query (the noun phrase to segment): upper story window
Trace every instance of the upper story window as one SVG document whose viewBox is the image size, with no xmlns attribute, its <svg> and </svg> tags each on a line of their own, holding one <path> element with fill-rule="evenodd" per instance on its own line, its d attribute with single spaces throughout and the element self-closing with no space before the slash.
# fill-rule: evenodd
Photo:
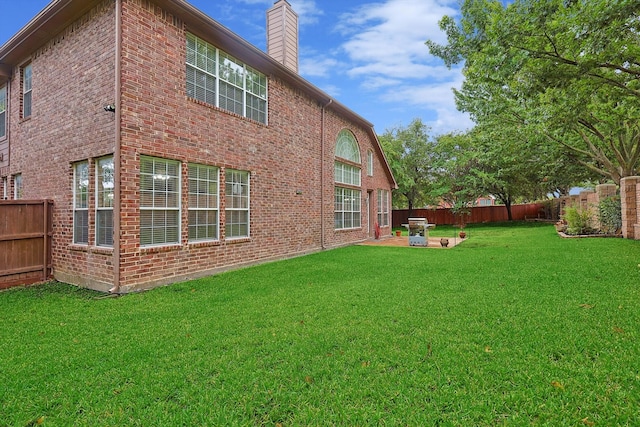
<svg viewBox="0 0 640 427">
<path fill-rule="evenodd" d="M 356 139 L 350 131 L 343 130 L 339 133 L 336 145 L 336 158 L 334 172 L 336 183 L 346 184 L 356 186 L 361 186 L 361 169 L 358 165 L 361 161 L 359 149 Z M 341 160 L 346 160 L 346 162 Z"/>
<path fill-rule="evenodd" d="M 31 116 L 32 108 L 32 65 L 28 64 L 22 68 L 22 118 L 26 118 Z"/>
<path fill-rule="evenodd" d="M 334 165 L 335 191 L 334 207 L 335 229 L 346 229 L 359 228 L 361 225 L 361 190 L 356 188 L 346 188 L 345 185 L 352 187 L 359 187 L 361 183 L 360 153 L 358 144 L 353 134 L 347 130 L 343 130 L 339 133 L 336 145 L 336 157 Z"/>
<path fill-rule="evenodd" d="M 6 137 L 6 123 L 7 113 L 6 115 L 7 107 L 7 87 L 7 85 L 0 86 L 0 138 Z"/>
<path fill-rule="evenodd" d="M 210 44 L 191 34 L 187 34 L 186 63 L 186 88 L 188 96 L 261 123 L 267 124 L 267 80 L 266 76 L 241 62 Z"/>
<path fill-rule="evenodd" d="M 373 152 L 369 150 L 367 153 L 367 175 L 369 176 L 373 176 L 374 161 L 374 157 Z"/>
</svg>

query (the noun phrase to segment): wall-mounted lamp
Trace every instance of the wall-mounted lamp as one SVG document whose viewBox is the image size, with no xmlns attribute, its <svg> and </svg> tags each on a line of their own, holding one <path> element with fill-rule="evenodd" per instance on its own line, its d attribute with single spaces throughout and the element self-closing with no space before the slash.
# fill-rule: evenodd
<svg viewBox="0 0 640 427">
<path fill-rule="evenodd" d="M 111 104 L 108 104 L 103 107 L 105 111 L 110 112 L 115 112 L 115 105 Z"/>
<path fill-rule="evenodd" d="M 302 195 L 303 193 L 303 191 L 301 190 L 296 190 L 296 195 Z"/>
</svg>

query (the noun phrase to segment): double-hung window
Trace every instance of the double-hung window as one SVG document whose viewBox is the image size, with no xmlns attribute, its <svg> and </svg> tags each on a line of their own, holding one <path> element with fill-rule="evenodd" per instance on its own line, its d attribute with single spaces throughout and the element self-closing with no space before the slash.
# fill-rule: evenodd
<svg viewBox="0 0 640 427">
<path fill-rule="evenodd" d="M 115 185 L 114 176 L 114 161 L 113 156 L 97 159 L 96 167 L 96 245 L 109 247 L 113 246 L 113 214 L 114 192 Z"/>
<path fill-rule="evenodd" d="M 175 244 L 180 244 L 180 165 L 178 161 L 142 156 L 140 162 L 140 246 L 155 246 Z"/>
<path fill-rule="evenodd" d="M 26 118 L 31 116 L 32 108 L 32 65 L 28 64 L 22 68 L 22 118 Z"/>
<path fill-rule="evenodd" d="M 378 190 L 377 199 L 378 203 L 377 216 L 378 226 L 389 226 L 389 191 L 380 189 Z"/>
<path fill-rule="evenodd" d="M 88 229 L 89 225 L 88 216 L 89 178 L 89 166 L 87 161 L 83 161 L 75 164 L 73 167 L 74 175 L 73 180 L 74 184 L 73 191 L 73 243 L 80 244 L 88 244 Z"/>
<path fill-rule="evenodd" d="M 250 212 L 249 205 L 250 187 L 249 172 L 245 171 L 231 170 L 226 170 L 225 177 L 226 182 L 225 185 L 226 205 L 225 214 L 226 219 L 225 223 L 226 225 L 225 230 L 226 238 L 238 238 L 249 237 L 250 233 Z"/>
<path fill-rule="evenodd" d="M 360 154 L 357 142 L 353 134 L 347 130 L 340 131 L 336 145 L 336 159 L 334 165 L 335 195 L 334 205 L 335 229 L 344 229 L 357 228 L 361 226 L 361 179 Z"/>
<path fill-rule="evenodd" d="M 265 75 L 250 67 L 201 39 L 191 34 L 187 34 L 186 59 L 186 86 L 187 96 L 262 123 L 267 123 L 267 79 Z"/>
<path fill-rule="evenodd" d="M 0 138 L 6 137 L 7 119 L 7 85 L 2 85 L 4 86 L 0 86 Z"/>
<path fill-rule="evenodd" d="M 195 241 L 200 241 L 215 240 L 219 239 L 218 227 L 219 221 L 219 169 L 215 167 L 195 164 L 189 164 L 188 169 L 189 204 L 188 221 L 188 237 L 190 242 Z"/>
<path fill-rule="evenodd" d="M 21 174 L 17 174 L 13 176 L 14 186 L 14 198 L 15 200 L 22 199 L 23 197 L 23 183 L 22 176 Z"/>
</svg>

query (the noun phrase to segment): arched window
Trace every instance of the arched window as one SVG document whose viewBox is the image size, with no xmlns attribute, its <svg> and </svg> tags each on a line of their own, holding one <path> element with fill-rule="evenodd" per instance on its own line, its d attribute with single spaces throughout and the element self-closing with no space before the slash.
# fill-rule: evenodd
<svg viewBox="0 0 640 427">
<path fill-rule="evenodd" d="M 360 191 L 361 179 L 360 152 L 358 144 L 353 133 L 345 129 L 338 134 L 336 145 L 336 150 L 334 168 L 335 190 L 335 229 L 344 229 L 359 228 L 361 225 L 361 189 Z"/>
<path fill-rule="evenodd" d="M 360 154 L 358 144 L 353 134 L 349 130 L 344 129 L 339 133 L 336 145 L 336 157 L 348 160 L 355 163 L 361 163 Z"/>
</svg>

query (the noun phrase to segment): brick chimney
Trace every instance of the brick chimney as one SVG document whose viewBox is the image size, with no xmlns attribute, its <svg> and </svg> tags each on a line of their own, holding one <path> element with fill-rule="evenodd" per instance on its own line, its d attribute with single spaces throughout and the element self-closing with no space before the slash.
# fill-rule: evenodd
<svg viewBox="0 0 640 427">
<path fill-rule="evenodd" d="M 267 12 L 267 52 L 270 56 L 298 74 L 298 16 L 293 10 L 287 0 L 277 0 L 273 6 Z"/>
</svg>

